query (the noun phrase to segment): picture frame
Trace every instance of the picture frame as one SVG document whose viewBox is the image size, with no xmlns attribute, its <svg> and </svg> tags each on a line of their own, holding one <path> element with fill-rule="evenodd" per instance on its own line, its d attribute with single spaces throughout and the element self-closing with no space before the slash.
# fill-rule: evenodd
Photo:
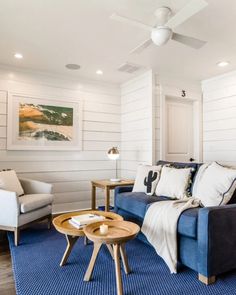
<svg viewBox="0 0 236 295">
<path fill-rule="evenodd" d="M 82 150 L 82 101 L 69 100 L 51 99 L 50 98 L 14 93 L 8 93 L 7 145 L 7 150 L 53 150 L 57 151 L 78 150 Z"/>
</svg>

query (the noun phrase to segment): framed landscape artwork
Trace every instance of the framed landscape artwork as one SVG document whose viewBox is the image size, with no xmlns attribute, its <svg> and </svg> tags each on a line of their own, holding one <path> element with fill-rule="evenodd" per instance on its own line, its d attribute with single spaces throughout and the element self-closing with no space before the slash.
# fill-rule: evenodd
<svg viewBox="0 0 236 295">
<path fill-rule="evenodd" d="M 29 96 L 10 93 L 8 97 L 8 117 L 7 140 L 7 148 L 10 150 L 81 150 L 82 144 L 82 111 L 80 102 L 55 100 L 36 98 Z"/>
</svg>

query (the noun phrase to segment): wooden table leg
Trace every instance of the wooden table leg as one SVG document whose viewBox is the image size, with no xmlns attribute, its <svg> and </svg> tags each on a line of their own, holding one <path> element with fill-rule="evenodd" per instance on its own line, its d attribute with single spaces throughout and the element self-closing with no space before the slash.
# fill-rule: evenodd
<svg viewBox="0 0 236 295">
<path fill-rule="evenodd" d="M 109 187 L 106 187 L 105 190 L 105 211 L 108 212 L 109 212 L 110 202 L 110 191 Z"/>
<path fill-rule="evenodd" d="M 129 274 L 130 272 L 130 268 L 129 268 L 127 256 L 125 250 L 125 244 L 121 244 L 120 247 L 121 256 L 124 269 L 126 274 Z"/>
<path fill-rule="evenodd" d="M 122 279 L 121 277 L 120 260 L 120 246 L 119 244 L 115 244 L 113 245 L 114 253 L 115 267 L 116 279 L 117 291 L 117 295 L 123 295 Z"/>
<path fill-rule="evenodd" d="M 84 245 L 86 246 L 88 244 L 88 240 L 87 236 L 84 236 Z"/>
<path fill-rule="evenodd" d="M 102 245 L 101 243 L 94 243 L 94 247 L 91 259 L 87 270 L 84 277 L 84 281 L 89 281 L 92 275 L 92 274 L 96 260 L 97 256 Z"/>
<path fill-rule="evenodd" d="M 67 245 L 67 247 L 65 251 L 62 259 L 60 263 L 60 266 L 64 266 L 65 265 L 70 254 L 74 245 L 78 239 L 80 237 L 75 236 L 77 237 L 71 237 L 73 236 L 66 235 Z"/>
<path fill-rule="evenodd" d="M 106 244 L 107 247 L 111 255 L 113 260 L 114 260 L 114 254 L 112 246 L 110 244 Z"/>
<path fill-rule="evenodd" d="M 96 186 L 92 185 L 92 189 L 91 200 L 91 209 L 94 210 L 96 209 Z"/>
</svg>

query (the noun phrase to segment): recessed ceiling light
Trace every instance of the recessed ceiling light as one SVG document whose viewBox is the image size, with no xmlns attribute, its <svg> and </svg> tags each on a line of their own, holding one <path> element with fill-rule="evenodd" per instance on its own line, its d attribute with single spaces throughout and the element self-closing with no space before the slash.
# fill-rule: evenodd
<svg viewBox="0 0 236 295">
<path fill-rule="evenodd" d="M 66 68 L 72 70 L 76 70 L 80 69 L 80 65 L 76 64 L 69 64 L 65 65 Z"/>
<path fill-rule="evenodd" d="M 96 73 L 98 75 L 103 75 L 103 71 L 101 70 L 97 70 Z"/>
<path fill-rule="evenodd" d="M 218 62 L 217 65 L 217 66 L 222 67 L 224 67 L 230 64 L 229 63 L 228 61 L 220 61 L 222 62 Z"/>
<path fill-rule="evenodd" d="M 23 57 L 24 56 L 20 53 L 15 53 L 14 56 L 16 59 L 22 59 Z"/>
</svg>

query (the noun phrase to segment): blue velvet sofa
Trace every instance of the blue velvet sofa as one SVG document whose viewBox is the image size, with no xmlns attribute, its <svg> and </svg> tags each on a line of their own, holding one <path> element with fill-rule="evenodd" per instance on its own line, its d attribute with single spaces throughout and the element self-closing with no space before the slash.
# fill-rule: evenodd
<svg viewBox="0 0 236 295">
<path fill-rule="evenodd" d="M 206 284 L 214 283 L 217 275 L 229 271 L 236 268 L 236 191 L 228 204 L 223 206 L 198 208 L 189 209 L 183 212 L 179 218 L 177 230 L 178 238 L 178 262 L 194 270 L 198 273 L 199 280 Z M 151 203 L 168 200 L 165 196 L 149 196 L 144 193 L 132 192 L 132 185 L 125 187 L 117 187 L 115 190 L 115 212 L 121 215 L 126 219 L 142 225 L 145 214 Z M 192 175 L 192 184 L 198 169 L 201 164 L 193 163 L 171 163 L 176 167 L 190 167 L 194 168 Z M 141 232 L 138 238 L 147 243 L 149 243 Z M 160 161 L 156 164 L 164 164 L 169 162 Z"/>
</svg>

